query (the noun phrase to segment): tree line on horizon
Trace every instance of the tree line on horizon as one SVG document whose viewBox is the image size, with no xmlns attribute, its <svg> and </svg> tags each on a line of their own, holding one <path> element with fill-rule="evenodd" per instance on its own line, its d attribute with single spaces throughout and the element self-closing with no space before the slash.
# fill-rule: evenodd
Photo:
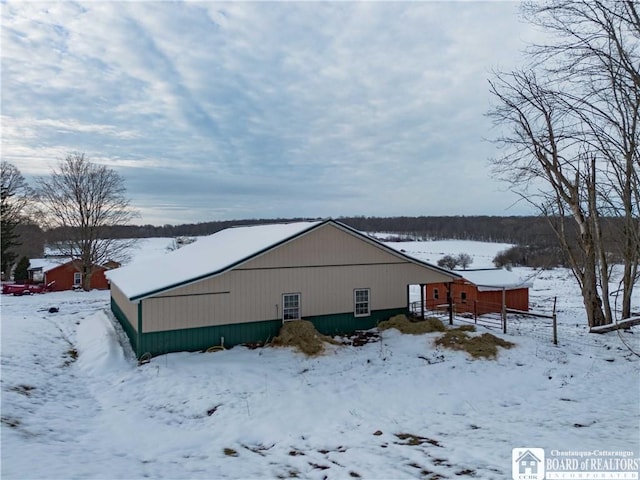
<svg viewBox="0 0 640 480">
<path fill-rule="evenodd" d="M 524 216 L 412 216 L 376 217 L 355 216 L 351 217 L 337 217 L 336 220 L 362 232 L 371 233 L 388 233 L 396 235 L 395 239 L 412 240 L 442 240 L 449 239 L 546 246 L 557 243 L 553 231 L 544 217 Z M 161 226 L 151 225 L 112 225 L 107 231 L 112 238 L 168 238 L 210 235 L 226 228 L 274 223 L 286 223 L 319 220 L 321 217 L 282 217 L 280 218 L 262 218 L 212 221 L 174 225 L 166 224 Z M 69 229 L 57 228 L 42 234 L 49 241 L 63 240 L 68 234 Z M 388 240 L 393 241 L 394 236 Z"/>
<path fill-rule="evenodd" d="M 392 233 L 418 240 L 459 239 L 511 243 L 540 243 L 532 240 L 536 236 L 543 244 L 552 239 L 553 233 L 540 217 L 460 216 L 407 216 L 385 217 L 344 216 L 335 219 L 362 232 L 375 233 Z M 264 218 L 221 220 L 174 225 L 168 224 L 160 226 L 150 225 L 129 225 L 115 226 L 110 229 L 112 235 L 119 238 L 134 238 L 196 236 L 210 235 L 227 227 L 320 220 L 320 217 L 280 217 L 278 218 Z M 539 232 L 530 232 L 531 220 L 540 226 Z"/>
<path fill-rule="evenodd" d="M 514 248 L 505 252 L 496 259 L 496 266 L 530 266 L 544 268 L 566 265 L 554 233 L 546 217 L 522 216 L 397 216 L 391 217 L 352 216 L 336 218 L 341 222 L 357 230 L 370 234 L 383 233 L 393 235 L 385 237 L 385 241 L 463 240 L 513 244 Z M 103 236 L 113 239 L 171 238 L 206 236 L 230 227 L 315 220 L 319 218 L 299 217 L 279 217 L 212 221 L 172 225 L 113 225 L 103 230 Z M 73 227 L 58 227 L 45 231 L 36 224 L 28 223 L 16 228 L 21 244 L 16 250 L 17 255 L 34 258 L 43 256 L 45 245 L 63 242 L 74 236 Z M 620 222 L 616 217 L 607 220 L 613 224 L 607 231 L 612 232 L 618 231 L 613 225 Z M 615 252 L 616 237 L 611 235 L 609 239 L 611 252 Z"/>
<path fill-rule="evenodd" d="M 95 181 L 96 175 L 106 177 L 111 189 L 117 193 L 115 203 L 120 207 L 129 207 L 123 196 L 124 189 L 123 180 L 104 168 L 91 164 L 83 155 L 71 154 L 60 165 L 59 171 L 54 172 L 53 181 L 40 179 L 36 189 L 30 187 L 18 169 L 7 161 L 2 161 L 2 271 L 7 271 L 20 257 L 35 258 L 44 256 L 45 245 L 62 245 L 69 255 L 76 253 L 72 247 L 74 238 L 79 245 L 86 229 L 91 231 L 90 238 L 113 239 L 133 239 L 157 237 L 171 238 L 210 235 L 227 227 L 314 220 L 319 219 L 305 217 L 222 220 L 174 225 L 166 224 L 161 226 L 126 224 L 120 220 L 132 220 L 136 215 L 129 209 L 99 226 L 88 226 L 86 217 L 72 222 L 73 212 L 65 212 L 51 204 L 54 200 L 59 204 L 65 204 L 58 196 L 66 190 L 61 182 L 73 176 L 93 172 L 93 181 L 85 180 L 84 190 L 91 190 L 93 182 L 104 189 L 104 185 Z M 364 216 L 344 216 L 336 219 L 362 232 L 396 234 L 398 239 L 427 240 L 456 239 L 507 243 L 540 247 L 554 246 L 555 236 L 544 217 L 495 216 L 402 216 L 386 217 Z M 100 210 L 114 205 L 105 204 L 101 206 L 92 205 L 77 205 L 73 208 L 96 215 Z M 50 211 L 57 212 L 58 217 L 50 212 L 46 216 L 41 205 L 36 206 L 33 201 L 38 196 L 42 198 L 48 195 Z M 66 197 L 75 197 L 74 193 L 67 188 Z"/>
<path fill-rule="evenodd" d="M 60 221 L 37 222 L 35 218 L 44 214 L 29 203 L 39 193 L 27 185 L 19 170 L 6 162 L 2 162 L 2 272 L 10 271 L 10 265 L 19 259 L 44 257 L 45 245 L 54 246 L 67 256 L 74 256 L 79 252 L 85 237 L 101 242 L 101 255 L 85 259 L 87 263 L 103 262 L 125 252 L 120 247 L 115 252 L 113 240 L 192 237 L 210 235 L 228 227 L 317 220 L 321 218 L 292 217 L 221 220 L 173 225 L 140 225 L 119 223 L 124 217 L 120 214 L 105 224 L 89 226 L 83 218 L 74 223 L 64 220 L 74 215 L 66 214 Z M 337 220 L 357 230 L 371 234 L 386 233 L 385 241 L 465 240 L 513 244 L 513 247 L 499 253 L 494 260 L 496 267 L 528 266 L 537 268 L 570 267 L 563 249 L 559 246 L 553 227 L 546 216 L 497 216 L 481 215 L 471 216 L 378 216 L 338 216 Z M 603 236 L 612 259 L 622 261 L 618 234 L 624 223 L 619 217 L 603 218 L 605 227 Z M 59 183 L 69 171 L 86 172 L 95 168 L 83 155 L 71 154 L 61 164 L 61 171 L 53 176 Z M 97 167 L 100 174 L 110 179 L 111 188 L 118 192 L 115 203 L 122 207 L 129 207 L 122 196 L 124 187 L 123 179 L 113 175 L 114 172 Z M 579 231 L 565 218 L 568 243 L 574 246 L 579 245 Z M 40 196 L 44 192 L 54 198 L 61 185 L 53 188 L 41 178 L 39 184 Z M 84 210 L 98 211 L 110 205 L 84 207 Z M 135 219 L 135 212 L 127 209 L 126 220 Z M 84 190 L 91 190 L 91 186 L 84 185 Z"/>
<path fill-rule="evenodd" d="M 414 216 L 376 217 L 350 216 L 335 219 L 360 231 L 371 233 L 390 233 L 413 240 L 441 240 L 446 239 L 467 240 L 519 244 L 549 245 L 555 242 L 553 233 L 544 217 L 520 216 Z M 197 223 L 154 225 L 111 225 L 106 231 L 111 237 L 120 239 L 131 238 L 169 238 L 189 236 L 203 236 L 213 234 L 228 227 L 316 220 L 320 218 L 298 217 L 282 217 L 227 220 L 215 220 Z M 24 247 L 19 253 L 42 252 L 45 243 L 63 240 L 70 235 L 71 227 L 57 227 L 46 231 L 35 223 L 23 223 L 16 228 L 16 233 Z"/>
</svg>

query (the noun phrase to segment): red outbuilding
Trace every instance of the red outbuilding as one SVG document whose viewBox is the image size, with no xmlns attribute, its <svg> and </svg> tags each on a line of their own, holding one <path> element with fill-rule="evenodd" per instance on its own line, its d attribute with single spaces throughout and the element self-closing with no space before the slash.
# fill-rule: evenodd
<svg viewBox="0 0 640 480">
<path fill-rule="evenodd" d="M 52 258 L 36 259 L 30 260 L 30 266 L 28 270 L 30 283 L 43 283 L 47 285 L 53 283 L 51 287 L 51 291 L 59 291 L 77 289 L 82 288 L 83 279 L 82 274 L 71 259 L 67 258 Z M 90 286 L 91 289 L 109 289 L 109 284 L 104 274 L 106 270 L 119 266 L 118 262 L 110 262 L 105 266 L 96 266 L 96 270 L 91 277 Z"/>
<path fill-rule="evenodd" d="M 524 311 L 529 311 L 529 289 L 532 284 L 511 271 L 500 269 L 483 269 L 479 270 L 455 271 L 464 277 L 449 284 L 443 283 L 426 284 L 425 289 L 425 298 L 426 308 L 434 310 L 447 308 L 449 285 L 455 313 L 471 313 L 475 315 L 482 315 L 488 313 L 500 313 L 504 297 L 506 308 Z"/>
</svg>

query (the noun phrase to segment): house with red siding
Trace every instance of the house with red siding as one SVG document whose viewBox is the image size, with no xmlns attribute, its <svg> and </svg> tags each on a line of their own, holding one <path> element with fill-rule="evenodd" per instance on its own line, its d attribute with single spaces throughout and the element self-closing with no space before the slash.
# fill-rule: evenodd
<svg viewBox="0 0 640 480">
<path fill-rule="evenodd" d="M 474 270 L 455 271 L 463 277 L 450 283 L 434 283 L 425 285 L 425 301 L 427 309 L 436 310 L 448 307 L 448 294 L 450 293 L 455 312 L 459 314 L 470 314 L 479 315 L 501 312 L 504 297 L 506 308 L 524 311 L 529 311 L 529 289 L 532 285 L 530 281 L 522 278 L 514 272 L 502 269 L 480 269 Z"/>
<path fill-rule="evenodd" d="M 77 289 L 82 288 L 82 284 L 83 280 L 81 272 L 72 259 L 55 257 L 40 259 L 32 259 L 28 270 L 29 276 L 29 283 L 43 283 L 46 285 L 51 284 L 51 291 L 59 291 Z M 97 266 L 95 271 L 91 277 L 90 286 L 91 289 L 109 289 L 109 284 L 103 272 L 121 265 L 116 262 L 110 262 L 105 266 Z"/>
</svg>

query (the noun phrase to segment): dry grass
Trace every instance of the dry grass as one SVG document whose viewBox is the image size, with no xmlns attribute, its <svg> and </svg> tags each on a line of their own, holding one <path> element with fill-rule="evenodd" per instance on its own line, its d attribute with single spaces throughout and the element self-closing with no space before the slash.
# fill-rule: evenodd
<svg viewBox="0 0 640 480">
<path fill-rule="evenodd" d="M 468 324 L 464 325 L 461 325 L 455 328 L 458 330 L 463 331 L 475 332 L 476 331 L 476 327 L 473 325 Z"/>
<path fill-rule="evenodd" d="M 238 456 L 238 452 L 234 449 L 230 448 L 226 447 L 228 448 L 224 448 L 223 451 L 226 456 L 236 457 Z"/>
<path fill-rule="evenodd" d="M 514 346 L 514 344 L 489 333 L 484 333 L 478 336 L 469 336 L 467 332 L 476 330 L 471 326 L 465 326 L 448 330 L 444 335 L 435 340 L 435 345 L 451 349 L 464 351 L 470 354 L 474 358 L 478 358 L 493 359 L 497 357 L 499 347 L 508 349 Z"/>
<path fill-rule="evenodd" d="M 384 330 L 394 328 L 405 334 L 411 334 L 415 335 L 420 334 L 445 331 L 445 326 L 438 318 L 427 318 L 423 320 L 411 321 L 404 315 L 397 315 L 387 320 L 383 321 L 378 324 L 378 330 Z"/>
<path fill-rule="evenodd" d="M 318 355 L 324 351 L 326 343 L 337 345 L 340 343 L 330 337 L 323 335 L 318 332 L 310 321 L 302 320 L 286 321 L 280 330 L 279 335 L 272 340 L 271 345 L 283 347 L 294 347 L 303 353 L 310 356 Z"/>
<path fill-rule="evenodd" d="M 398 433 L 394 435 L 405 443 L 397 443 L 402 445 L 406 445 L 417 446 L 422 444 L 427 443 L 434 446 L 441 447 L 440 443 L 437 440 L 426 437 L 424 437 L 410 433 Z"/>
</svg>

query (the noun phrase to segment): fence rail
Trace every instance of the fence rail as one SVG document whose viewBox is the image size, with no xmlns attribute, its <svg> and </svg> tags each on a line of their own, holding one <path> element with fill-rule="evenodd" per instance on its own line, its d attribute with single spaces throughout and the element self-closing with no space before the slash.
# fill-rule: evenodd
<svg viewBox="0 0 640 480">
<path fill-rule="evenodd" d="M 512 329 L 508 327 L 509 323 L 509 315 L 516 316 L 511 322 L 511 326 L 516 326 L 515 318 L 529 317 L 552 320 L 551 324 L 540 324 L 539 327 L 552 327 L 552 340 L 554 344 L 558 345 L 556 306 L 556 301 L 554 297 L 552 313 L 521 310 L 506 307 L 504 302 L 500 304 L 474 301 L 471 309 L 469 304 L 444 303 L 426 302 L 424 306 L 421 301 L 414 301 L 409 304 L 410 311 L 414 316 L 434 317 L 448 320 L 451 325 L 454 321 L 464 323 L 471 323 L 493 329 L 501 329 L 505 334 Z M 516 334 L 520 329 L 516 328 Z M 488 312 L 481 314 L 477 312 Z"/>
</svg>

